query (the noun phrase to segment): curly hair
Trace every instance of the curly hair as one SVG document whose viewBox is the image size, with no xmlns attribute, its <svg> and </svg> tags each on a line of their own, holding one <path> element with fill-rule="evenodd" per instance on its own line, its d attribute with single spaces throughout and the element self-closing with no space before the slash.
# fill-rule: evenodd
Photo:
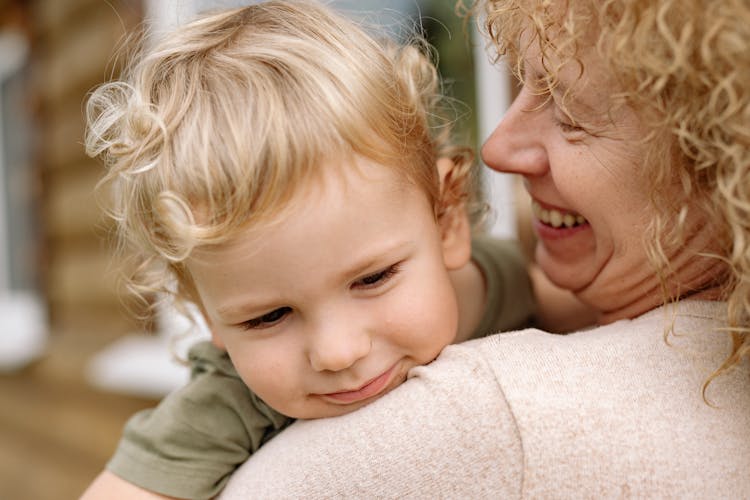
<svg viewBox="0 0 750 500">
<path fill-rule="evenodd" d="M 580 54 L 591 46 L 597 50 L 618 87 L 612 97 L 612 105 L 626 105 L 640 112 L 647 126 L 644 141 L 650 147 L 644 162 L 651 191 L 651 200 L 658 213 L 644 240 L 649 257 L 662 283 L 665 304 L 675 299 L 666 293 L 664 278 L 671 268 L 664 245 L 677 243 L 686 237 L 686 223 L 692 216 L 687 207 L 697 207 L 716 229 L 716 258 L 727 271 L 720 284 L 727 303 L 727 326 L 733 345 L 731 354 L 706 383 L 750 355 L 750 49 L 750 4 L 744 0 L 564 0 L 556 3 L 546 0 L 487 0 L 468 4 L 470 10 L 484 9 L 483 29 L 498 50 L 498 57 L 506 57 L 519 79 L 524 48 L 520 42 L 521 34 L 531 35 L 550 76 L 545 85 L 555 86 L 559 68 L 570 61 L 584 70 Z M 682 199 L 664 199 L 659 188 L 676 180 L 682 187 Z"/>
<path fill-rule="evenodd" d="M 120 250 L 129 260 L 125 282 L 130 291 L 148 305 L 157 291 L 198 304 L 198 298 L 184 262 L 195 247 L 221 243 L 247 225 L 270 224 L 279 219 L 300 188 L 321 178 L 320 164 L 337 163 L 357 155 L 394 169 L 426 193 L 438 218 L 457 204 L 481 207 L 472 151 L 451 142 L 451 120 L 428 44 L 416 35 L 411 43 L 398 45 L 370 34 L 366 29 L 315 2 L 277 0 L 201 17 L 154 42 L 145 37 L 139 54 L 131 61 L 123 79 L 99 86 L 87 100 L 87 154 L 101 157 L 108 171 L 102 182 L 113 190 L 111 213 L 116 225 Z M 435 165 L 439 156 L 453 159 L 455 167 L 441 186 Z"/>
</svg>

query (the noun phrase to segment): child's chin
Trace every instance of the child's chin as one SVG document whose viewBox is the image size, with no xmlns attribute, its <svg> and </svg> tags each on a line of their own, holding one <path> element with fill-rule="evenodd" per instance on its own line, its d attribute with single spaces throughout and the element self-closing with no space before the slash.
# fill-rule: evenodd
<svg viewBox="0 0 750 500">
<path fill-rule="evenodd" d="M 330 403 L 317 411 L 312 411 L 306 416 L 297 418 L 312 419 L 328 418 L 342 416 L 356 411 L 378 400 L 393 389 L 389 388 L 382 392 L 368 399 L 347 404 L 336 404 Z"/>
</svg>

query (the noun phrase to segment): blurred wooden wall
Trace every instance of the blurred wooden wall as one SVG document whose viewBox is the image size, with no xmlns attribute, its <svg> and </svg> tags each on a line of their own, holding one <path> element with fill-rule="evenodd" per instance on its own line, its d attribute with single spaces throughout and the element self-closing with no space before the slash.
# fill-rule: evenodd
<svg viewBox="0 0 750 500">
<path fill-rule="evenodd" d="M 123 43 L 124 37 L 142 21 L 141 0 L 35 0 L 30 3 L 33 77 L 36 123 L 38 130 L 36 141 L 37 164 L 40 170 L 43 194 L 41 215 L 45 238 L 43 261 L 45 270 L 43 287 L 50 309 L 50 319 L 54 330 L 89 332 L 105 329 L 126 329 L 133 324 L 122 306 L 116 286 L 107 235 L 109 227 L 99 208 L 93 189 L 104 171 L 100 163 L 87 157 L 84 152 L 84 103 L 87 93 L 96 85 L 118 73 L 114 48 Z"/>
<path fill-rule="evenodd" d="M 10 28 L 25 33 L 30 43 L 30 73 L 27 103 L 33 126 L 33 167 L 37 181 L 36 194 L 43 243 L 38 256 L 41 279 L 40 288 L 50 309 L 50 338 L 43 357 L 19 371 L 0 375 L 0 498 L 18 500 L 76 498 L 103 467 L 114 448 L 126 419 L 137 409 L 154 405 L 154 401 L 105 393 L 88 386 L 84 369 L 92 354 L 120 335 L 139 326 L 124 309 L 111 264 L 111 251 L 106 236 L 109 229 L 95 198 L 93 189 L 104 172 L 98 161 L 84 156 L 84 104 L 87 92 L 118 71 L 112 54 L 127 32 L 139 25 L 143 16 L 141 0 L 0 0 L 0 29 Z"/>
</svg>

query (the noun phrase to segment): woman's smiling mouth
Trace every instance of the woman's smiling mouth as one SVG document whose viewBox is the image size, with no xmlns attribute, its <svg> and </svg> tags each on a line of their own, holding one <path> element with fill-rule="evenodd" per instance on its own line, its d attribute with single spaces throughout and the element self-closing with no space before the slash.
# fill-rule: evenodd
<svg viewBox="0 0 750 500">
<path fill-rule="evenodd" d="M 538 201 L 532 201 L 532 211 L 535 217 L 543 224 L 557 229 L 562 227 L 566 228 L 570 228 L 582 225 L 587 223 L 587 221 L 582 215 L 572 212 L 568 212 L 550 208 L 544 208 Z"/>
</svg>

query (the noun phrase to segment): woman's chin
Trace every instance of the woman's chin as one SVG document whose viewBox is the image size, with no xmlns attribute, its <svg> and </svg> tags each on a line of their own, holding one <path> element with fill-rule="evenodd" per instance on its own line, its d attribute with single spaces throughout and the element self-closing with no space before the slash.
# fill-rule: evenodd
<svg viewBox="0 0 750 500">
<path fill-rule="evenodd" d="M 579 259 L 562 259 L 551 256 L 544 248 L 542 244 L 539 244 L 536 251 L 536 262 L 540 269 L 546 276 L 556 287 L 576 293 L 578 291 L 586 288 L 591 281 L 591 272 L 594 267 L 593 263 L 588 264 Z"/>
</svg>

